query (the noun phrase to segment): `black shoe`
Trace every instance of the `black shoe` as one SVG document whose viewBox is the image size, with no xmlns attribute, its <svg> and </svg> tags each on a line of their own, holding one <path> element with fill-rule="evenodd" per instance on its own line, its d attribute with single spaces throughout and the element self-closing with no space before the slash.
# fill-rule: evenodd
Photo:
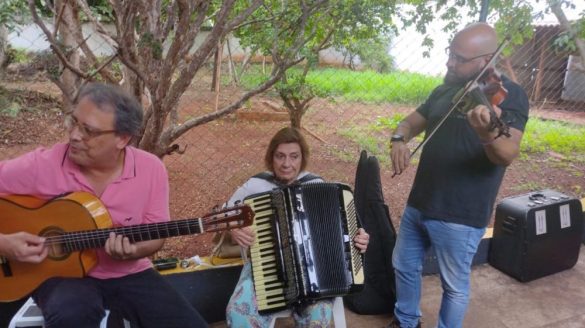
<svg viewBox="0 0 585 328">
<path fill-rule="evenodd" d="M 393 316 L 390 322 L 385 328 L 401 328 L 399 320 L 394 317 Z M 416 327 L 417 328 L 421 328 L 421 321 L 419 321 Z"/>
<path fill-rule="evenodd" d="M 394 317 L 392 317 L 390 323 L 384 328 L 400 328 L 400 322 Z"/>
</svg>

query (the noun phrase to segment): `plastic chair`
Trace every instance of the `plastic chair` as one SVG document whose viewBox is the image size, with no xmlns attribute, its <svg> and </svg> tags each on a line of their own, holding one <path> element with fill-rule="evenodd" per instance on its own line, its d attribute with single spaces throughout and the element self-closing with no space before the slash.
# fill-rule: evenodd
<svg viewBox="0 0 585 328">
<path fill-rule="evenodd" d="M 12 318 L 8 328 L 33 327 L 44 327 L 44 318 L 40 309 L 36 304 L 32 298 L 28 298 L 28 299 Z M 106 309 L 106 313 L 100 324 L 100 328 L 107 328 L 107 323 L 110 311 Z M 130 323 L 126 320 L 123 321 L 124 328 L 131 328 Z"/>
<path fill-rule="evenodd" d="M 337 328 L 346 328 L 345 311 L 344 313 L 343 297 L 336 297 L 333 304 L 332 313 L 334 325 Z M 284 310 L 277 313 L 274 317 L 270 325 L 270 328 L 273 328 L 275 324 L 277 318 L 286 318 L 291 316 L 291 310 Z"/>
</svg>

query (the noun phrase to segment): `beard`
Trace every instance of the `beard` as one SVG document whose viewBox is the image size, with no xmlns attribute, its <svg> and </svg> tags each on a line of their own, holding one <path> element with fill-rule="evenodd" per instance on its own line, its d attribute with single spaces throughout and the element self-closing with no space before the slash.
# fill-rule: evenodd
<svg viewBox="0 0 585 328">
<path fill-rule="evenodd" d="M 461 86 L 466 84 L 471 81 L 478 75 L 481 70 L 478 70 L 474 72 L 469 73 L 466 75 L 457 74 L 455 71 L 448 69 L 447 73 L 445 74 L 443 82 L 447 85 L 452 86 Z"/>
<path fill-rule="evenodd" d="M 458 86 L 463 85 L 467 82 L 471 80 L 470 78 L 463 77 L 456 75 L 453 71 L 449 70 L 448 70 L 444 77 L 444 81 L 443 79 L 444 84 L 451 86 Z"/>
</svg>

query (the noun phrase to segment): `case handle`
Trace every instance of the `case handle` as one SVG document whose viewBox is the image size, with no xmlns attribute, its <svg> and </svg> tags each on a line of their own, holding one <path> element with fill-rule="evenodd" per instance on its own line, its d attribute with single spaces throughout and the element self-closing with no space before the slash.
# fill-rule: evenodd
<svg viewBox="0 0 585 328">
<path fill-rule="evenodd" d="M 540 193 L 535 193 L 529 196 L 529 200 L 533 200 L 531 201 L 538 200 L 542 200 L 546 199 L 546 196 L 544 194 Z"/>
</svg>

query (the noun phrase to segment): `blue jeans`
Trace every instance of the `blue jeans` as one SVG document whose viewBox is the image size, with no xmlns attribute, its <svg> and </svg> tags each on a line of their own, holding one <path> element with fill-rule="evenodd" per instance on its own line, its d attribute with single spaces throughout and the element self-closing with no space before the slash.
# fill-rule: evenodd
<svg viewBox="0 0 585 328">
<path fill-rule="evenodd" d="M 438 328 L 460 328 L 462 324 L 469 300 L 471 262 L 486 229 L 447 222 L 425 216 L 415 208 L 407 206 L 405 210 L 401 221 L 397 240 L 393 255 L 393 264 L 395 271 L 397 300 L 394 312 L 402 327 L 416 327 L 421 316 L 420 305 L 423 259 L 426 250 L 432 245 L 435 250 L 438 262 L 443 292 L 438 324 Z"/>
</svg>

